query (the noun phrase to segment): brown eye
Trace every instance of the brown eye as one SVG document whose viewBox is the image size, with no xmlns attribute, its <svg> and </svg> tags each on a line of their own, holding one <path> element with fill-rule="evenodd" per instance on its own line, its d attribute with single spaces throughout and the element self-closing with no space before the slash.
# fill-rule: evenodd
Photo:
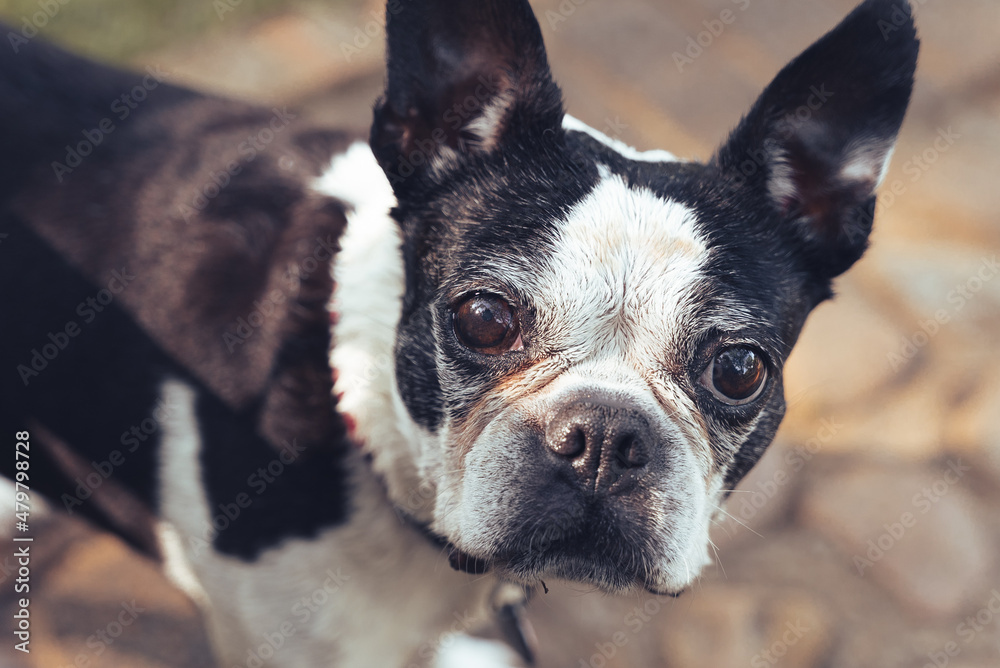
<svg viewBox="0 0 1000 668">
<path fill-rule="evenodd" d="M 742 405 L 755 399 L 762 391 L 767 375 L 766 367 L 760 353 L 752 347 L 741 345 L 722 348 L 715 356 L 702 377 L 702 382 L 719 400 L 732 405 Z"/>
<path fill-rule="evenodd" d="M 482 353 L 494 355 L 521 348 L 519 325 L 515 312 L 509 304 L 501 298 L 490 295 L 474 295 L 460 304 L 454 313 L 454 326 L 457 337 L 464 346 Z"/>
</svg>

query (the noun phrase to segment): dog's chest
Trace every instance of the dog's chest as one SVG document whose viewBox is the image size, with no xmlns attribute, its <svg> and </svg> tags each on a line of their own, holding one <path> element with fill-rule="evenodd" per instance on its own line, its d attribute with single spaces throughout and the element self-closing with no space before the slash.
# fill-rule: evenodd
<svg viewBox="0 0 1000 668">
<path fill-rule="evenodd" d="M 384 489 L 358 452 L 348 457 L 352 511 L 346 524 L 325 530 L 312 539 L 289 538 L 248 561 L 220 553 L 209 542 L 190 539 L 213 536 L 213 510 L 199 481 L 203 479 L 200 463 L 202 444 L 197 426 L 194 389 L 176 380 L 163 384 L 162 398 L 176 408 L 163 426 L 160 497 L 164 522 L 159 529 L 167 557 L 166 571 L 204 607 L 209 633 L 225 665 L 254 665 L 254 655 L 271 661 L 255 665 L 292 666 L 328 665 L 335 657 L 337 666 L 403 665 L 415 647 L 428 642 L 433 650 L 438 637 L 455 622 L 454 613 L 461 619 L 482 620 L 489 583 L 450 570 L 439 549 L 401 520 L 385 499 Z"/>
</svg>

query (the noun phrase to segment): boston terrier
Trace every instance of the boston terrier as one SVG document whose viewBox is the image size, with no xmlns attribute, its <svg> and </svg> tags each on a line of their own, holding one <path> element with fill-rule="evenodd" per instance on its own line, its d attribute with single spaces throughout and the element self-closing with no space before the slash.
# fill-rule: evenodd
<svg viewBox="0 0 1000 668">
<path fill-rule="evenodd" d="M 19 466 L 10 450 L 0 461 L 5 475 L 162 560 L 166 573 L 201 606 L 220 667 L 418 666 L 443 656 L 443 640 L 495 613 L 522 658 L 531 659 L 517 605 L 548 578 L 584 583 L 605 592 L 680 595 L 708 564 L 709 527 L 732 490 L 770 444 L 784 412 L 781 370 L 811 309 L 832 295 L 831 282 L 863 255 L 871 229 L 876 200 L 911 93 L 919 45 L 907 0 L 868 0 L 780 71 L 707 163 L 633 149 L 568 115 L 549 69 L 539 26 L 526 0 L 390 0 L 387 13 L 388 73 L 367 140 L 300 120 L 295 110 L 258 108 L 177 88 L 156 68 L 134 75 L 90 63 L 32 39 L 0 50 L 0 255 L 3 379 L 2 438 L 24 442 L 31 466 Z M 507 666 L 516 658 L 472 641 L 447 645 L 477 648 Z"/>
</svg>

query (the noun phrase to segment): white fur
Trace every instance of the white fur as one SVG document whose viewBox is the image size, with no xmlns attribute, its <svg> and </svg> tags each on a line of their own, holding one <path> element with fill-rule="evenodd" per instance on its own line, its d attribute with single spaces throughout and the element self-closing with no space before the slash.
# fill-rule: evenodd
<svg viewBox="0 0 1000 668">
<path fill-rule="evenodd" d="M 210 605 L 210 600 L 208 595 L 198 579 L 185 555 L 185 546 L 181 536 L 174 525 L 164 521 L 159 521 L 156 527 L 156 534 L 163 560 L 164 573 L 171 582 L 189 596 L 200 608 L 207 609 Z"/>
<path fill-rule="evenodd" d="M 564 346 L 605 349 L 609 346 L 630 348 L 645 340 L 656 345 L 675 341 L 696 288 L 704 279 L 701 270 L 708 258 L 708 246 L 696 229 L 694 213 L 686 206 L 660 198 L 649 190 L 629 187 L 622 178 L 608 173 L 589 195 L 568 212 L 553 241 L 556 252 L 542 266 L 532 284 L 532 295 L 538 302 L 540 316 L 547 319 L 552 331 L 565 332 Z M 578 323 L 572 330 L 559 324 L 556 319 Z"/>
<path fill-rule="evenodd" d="M 839 176 L 842 180 L 853 183 L 869 184 L 873 192 L 884 181 L 895 147 L 893 143 L 887 147 L 885 143 L 879 142 L 864 145 L 848 153 L 840 172 Z"/>
<path fill-rule="evenodd" d="M 601 165 L 601 180 L 593 190 L 567 213 L 550 240 L 552 252 L 544 258 L 533 258 L 530 266 L 511 258 L 496 258 L 494 269 L 502 279 L 532 297 L 536 331 L 544 332 L 545 345 L 558 352 L 524 381 L 524 387 L 496 405 L 496 415 L 478 436 L 462 462 L 445 458 L 434 473 L 440 481 L 435 527 L 471 554 L 490 554 L 499 538 L 497 525 L 503 514 L 502 488 L 518 478 L 518 457 L 500 457 L 498 453 L 515 452 L 526 426 L 540 423 L 570 394 L 586 389 L 609 392 L 654 417 L 675 450 L 669 477 L 652 494 L 649 507 L 674 507 L 673 513 L 655 515 L 649 533 L 663 545 L 658 563 L 651 566 L 649 584 L 662 591 L 676 591 L 690 584 L 707 562 L 708 526 L 716 505 L 710 501 L 709 479 L 713 463 L 710 445 L 697 416 L 698 408 L 664 368 L 686 368 L 688 360 L 675 358 L 695 325 L 692 316 L 708 280 L 703 270 L 711 254 L 707 243 L 697 228 L 695 212 L 683 205 L 660 197 L 646 189 L 633 187 Z M 456 451 L 447 424 L 442 434 L 441 451 Z"/>
<path fill-rule="evenodd" d="M 794 201 L 800 196 L 795 183 L 795 176 L 794 171 L 783 150 L 774 149 L 769 157 L 771 170 L 768 180 L 768 190 L 773 201 L 782 206 L 787 202 Z"/>
<path fill-rule="evenodd" d="M 429 523 L 433 492 L 423 485 L 415 464 L 419 459 L 419 445 L 427 436 L 410 419 L 396 391 L 393 349 L 404 286 L 400 241 L 396 223 L 388 213 L 396 202 L 388 182 L 367 145 L 357 141 L 341 156 L 337 156 L 315 186 L 318 191 L 336 197 L 349 206 L 348 226 L 340 241 L 341 248 L 334 265 L 335 291 L 329 309 L 338 315 L 330 361 L 338 376 L 333 392 L 340 395 L 339 407 L 354 418 L 357 426 L 356 435 L 363 449 L 373 456 L 373 468 L 383 479 L 394 502 L 416 519 Z"/>
<path fill-rule="evenodd" d="M 347 525 L 326 530 L 313 540 L 289 539 L 263 552 L 253 563 L 217 553 L 211 546 L 211 510 L 199 481 L 203 480 L 199 456 L 203 446 L 196 423 L 193 388 L 178 381 L 166 381 L 162 389 L 163 399 L 178 407 L 163 424 L 160 495 L 164 518 L 181 539 L 186 567 L 196 577 L 211 604 L 205 612 L 218 657 L 227 668 L 246 665 L 252 654 L 269 660 L 263 665 L 284 668 L 403 666 L 415 648 L 437 649 L 441 637 L 455 628 L 455 619 L 482 618 L 490 583 L 451 571 L 437 548 L 401 522 L 385 499 L 380 484 L 357 457 L 353 459 L 355 507 Z"/>
<path fill-rule="evenodd" d="M 494 641 L 460 635 L 449 642 L 439 653 L 434 664 L 434 668 L 509 668 L 523 665 L 513 651 L 506 646 Z"/>
<path fill-rule="evenodd" d="M 671 153 L 664 150 L 658 150 L 640 151 L 587 125 L 573 116 L 566 114 L 563 120 L 563 128 L 567 130 L 582 132 L 590 136 L 613 149 L 624 157 L 633 160 L 645 162 L 673 162 L 678 161 L 677 157 Z"/>
<path fill-rule="evenodd" d="M 844 184 L 867 186 L 872 194 L 885 179 L 896 144 L 879 141 L 868 141 L 849 148 L 842 160 L 835 181 Z M 783 150 L 774 150 L 770 156 L 771 172 L 768 183 L 769 192 L 773 200 L 779 203 L 798 200 L 802 197 L 795 184 L 795 174 Z"/>
<path fill-rule="evenodd" d="M 339 375 L 333 391 L 340 396 L 339 407 L 357 421 L 357 436 L 363 445 L 375 442 L 405 445 L 394 420 L 385 419 L 394 394 L 393 343 L 403 295 L 403 277 L 397 228 L 389 213 L 395 202 L 392 191 L 368 146 L 362 142 L 356 142 L 342 155 L 336 157 L 315 186 L 319 192 L 338 198 L 348 206 L 348 225 L 340 240 L 341 249 L 334 263 L 333 274 L 336 286 L 329 308 L 339 318 L 333 329 L 333 345 L 329 362 Z M 377 468 L 382 475 L 391 472 L 379 460 Z M 396 449 L 389 446 L 387 456 Z"/>
<path fill-rule="evenodd" d="M 496 147 L 502 134 L 503 123 L 514 101 L 514 95 L 512 91 L 506 91 L 499 94 L 491 101 L 483 107 L 482 111 L 465 125 L 464 129 L 478 137 L 481 142 L 477 150 L 489 151 Z"/>
</svg>

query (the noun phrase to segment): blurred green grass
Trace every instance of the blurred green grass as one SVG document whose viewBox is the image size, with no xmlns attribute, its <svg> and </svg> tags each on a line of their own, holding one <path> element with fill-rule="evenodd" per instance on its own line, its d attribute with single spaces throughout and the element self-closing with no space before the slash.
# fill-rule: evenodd
<svg viewBox="0 0 1000 668">
<path fill-rule="evenodd" d="M 0 19 L 16 32 L 20 32 L 27 21 L 38 28 L 39 36 L 67 47 L 74 51 L 106 62 L 127 63 L 138 55 L 223 30 L 232 31 L 234 27 L 254 22 L 269 15 L 280 14 L 303 6 L 319 4 L 319 0 L 0 0 Z M 349 0 L 324 0 L 323 5 L 343 4 Z M 8 29 L 3 31 L 3 40 L 9 43 Z"/>
</svg>

